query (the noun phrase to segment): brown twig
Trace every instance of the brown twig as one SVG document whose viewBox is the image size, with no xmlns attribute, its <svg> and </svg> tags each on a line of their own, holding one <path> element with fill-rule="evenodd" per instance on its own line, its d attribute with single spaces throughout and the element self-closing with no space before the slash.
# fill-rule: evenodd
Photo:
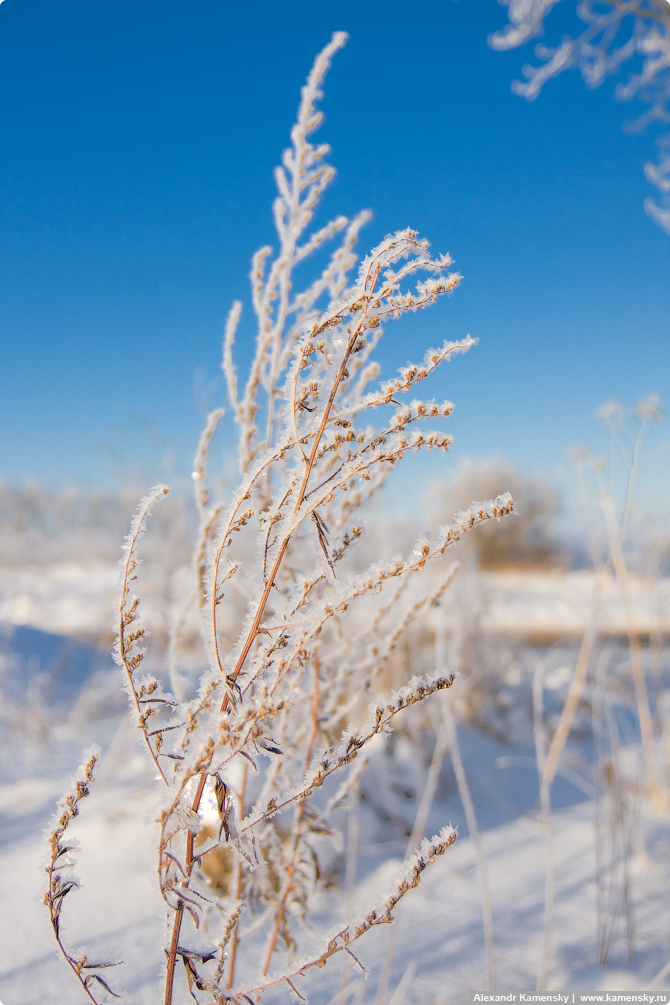
<svg viewBox="0 0 670 1005">
<path fill-rule="evenodd" d="M 232 930 L 228 981 L 227 988 L 232 988 L 234 981 L 237 953 L 239 942 L 239 914 L 238 919 Z M 248 764 L 244 763 L 242 771 L 242 780 L 238 797 L 239 809 L 239 818 L 243 819 L 248 769 Z M 244 875 L 243 860 L 241 856 L 237 859 L 236 874 L 236 882 L 235 897 L 238 902 L 242 899 Z"/>
<path fill-rule="evenodd" d="M 165 1005 L 171 1005 L 173 995 L 174 973 L 179 944 L 179 939 L 184 911 L 184 900 L 179 897 L 173 923 L 172 935 L 168 954 L 165 999 Z M 195 860 L 194 853 L 194 833 L 188 829 L 186 841 L 185 868 L 185 876 L 181 886 L 187 889 Z M 200 775 L 192 805 L 193 812 L 197 813 L 199 808 L 207 778 L 207 773 L 203 771 Z"/>
<path fill-rule="evenodd" d="M 89 794 L 88 785 L 94 780 L 93 769 L 98 759 L 98 750 L 92 752 L 78 773 L 82 776 L 76 781 L 72 792 L 65 797 L 55 826 L 49 837 L 50 856 L 46 871 L 48 879 L 48 886 L 42 902 L 47 906 L 54 935 L 61 954 L 77 978 L 83 990 L 93 1005 L 99 1005 L 89 988 L 89 982 L 95 979 L 111 994 L 116 997 L 103 979 L 93 971 L 110 967 L 118 964 L 90 964 L 83 952 L 76 960 L 68 953 L 63 944 L 60 929 L 60 920 L 63 904 L 67 895 L 78 886 L 76 880 L 62 881 L 61 871 L 72 864 L 62 859 L 73 848 L 61 842 L 71 822 L 79 813 L 79 802 Z M 85 977 L 81 975 L 86 969 L 92 972 Z"/>
<path fill-rule="evenodd" d="M 306 805 L 306 801 L 301 801 L 297 807 L 291 858 L 289 864 L 283 891 L 276 911 L 273 929 L 268 944 L 264 966 L 263 975 L 267 974 L 270 966 L 276 943 L 285 915 L 287 901 L 293 887 L 293 882 L 302 835 L 302 828 Z M 304 771 L 307 772 L 312 756 L 319 726 L 319 660 L 314 656 L 313 664 L 312 726 L 305 759 Z M 228 987 L 233 987 L 231 982 Z"/>
<path fill-rule="evenodd" d="M 168 785 L 167 779 L 158 760 L 159 745 L 155 751 L 151 742 L 147 721 L 149 716 L 154 710 L 151 706 L 147 709 L 142 709 L 140 699 L 145 698 L 150 701 L 149 695 L 153 692 L 153 687 L 140 686 L 139 692 L 136 686 L 134 676 L 143 660 L 143 651 L 137 649 L 136 643 L 146 636 L 143 627 L 129 634 L 128 629 L 138 620 L 137 609 L 140 601 L 136 597 L 128 607 L 128 599 L 131 581 L 136 578 L 137 563 L 135 555 L 139 539 L 144 530 L 146 519 L 154 503 L 169 491 L 165 485 L 157 485 L 142 502 L 133 521 L 126 545 L 126 557 L 123 568 L 117 636 L 117 658 L 125 670 L 129 688 L 129 693 L 137 714 L 137 727 L 142 731 L 149 754 L 163 782 Z"/>
<path fill-rule="evenodd" d="M 303 974 L 314 967 L 322 968 L 330 958 L 343 951 L 350 952 L 350 946 L 375 926 L 392 923 L 392 912 L 405 894 L 411 889 L 419 885 L 421 875 L 425 869 L 455 843 L 457 836 L 455 831 L 445 828 L 440 834 L 429 841 L 425 839 L 420 850 L 405 865 L 403 875 L 394 892 L 384 902 L 380 909 L 373 908 L 357 923 L 346 926 L 329 942 L 326 949 L 308 963 L 253 987 L 245 987 L 232 994 L 253 994 Z M 349 933 L 353 927 L 353 934 Z"/>
</svg>

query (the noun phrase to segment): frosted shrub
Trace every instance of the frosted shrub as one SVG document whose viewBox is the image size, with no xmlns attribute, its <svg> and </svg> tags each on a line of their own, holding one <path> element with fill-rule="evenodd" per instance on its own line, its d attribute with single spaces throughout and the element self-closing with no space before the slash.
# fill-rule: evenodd
<svg viewBox="0 0 670 1005">
<path fill-rule="evenodd" d="M 117 659 L 124 672 L 131 710 L 164 792 L 158 827 L 158 876 L 167 919 L 165 1005 L 204 993 L 203 1003 L 250 1002 L 273 984 L 294 988 L 294 978 L 345 953 L 371 928 L 390 922 L 397 902 L 419 881 L 422 871 L 456 839 L 450 827 L 424 843 L 407 860 L 395 886 L 366 912 L 323 933 L 318 947 L 304 922 L 319 884 L 319 857 L 323 841 L 338 838 L 332 818 L 365 767 L 367 745 L 375 736 L 390 732 L 392 720 L 402 710 L 452 686 L 454 675 L 441 669 L 375 701 L 375 684 L 403 630 L 443 593 L 455 572 L 452 566 L 427 581 L 421 573 L 472 527 L 512 511 L 510 496 L 473 506 L 430 538 L 421 538 L 410 555 L 371 563 L 363 573 L 353 574 L 350 561 L 364 534 L 358 510 L 372 498 L 407 451 L 448 449 L 451 439 L 443 431 L 426 431 L 425 420 L 447 418 L 453 405 L 412 398 L 414 387 L 443 363 L 474 345 L 471 337 L 428 350 L 420 363 L 403 367 L 396 378 L 380 384 L 373 356 L 385 322 L 428 306 L 460 284 L 448 255 L 431 257 L 428 244 L 409 229 L 385 238 L 362 262 L 352 283 L 353 245 L 368 214 L 336 219 L 310 236 L 304 236 L 333 169 L 324 161 L 329 148 L 309 142 L 322 117 L 314 108 L 330 59 L 347 37 L 338 32 L 316 60 L 304 89 L 291 145 L 275 175 L 279 194 L 274 207 L 280 253 L 264 247 L 254 256 L 251 281 L 258 332 L 247 384 L 240 388 L 232 355 L 241 306 L 234 304 L 225 331 L 223 367 L 239 433 L 240 485 L 227 504 L 212 504 L 207 479 L 207 451 L 223 412 L 210 415 L 193 468 L 201 527 L 194 557 L 194 604 L 199 608 L 209 663 L 194 700 L 183 702 L 142 670 L 144 636 L 139 601 L 131 592 L 138 570 L 138 547 L 151 507 L 169 490 L 159 485 L 141 503 L 125 545 L 117 628 Z M 61 949 L 91 1002 L 111 981 L 84 957 L 70 957 L 60 938 L 60 909 L 75 883 L 61 879 L 61 865 L 68 862 L 67 827 L 89 787 L 96 755 L 92 751 L 53 828 L 46 904 Z M 293 292 L 292 272 L 303 259 L 339 234 L 339 243 L 321 274 L 302 293 Z M 219 934 L 213 943 L 204 937 L 217 923 Z M 408 592 L 410 579 L 424 585 Z M 309 954 L 300 946 L 308 934 Z"/>
<path fill-rule="evenodd" d="M 542 43 L 535 46 L 534 54 L 539 61 L 538 65 L 527 64 L 522 68 L 526 81 L 513 81 L 512 90 L 532 101 L 538 96 L 547 81 L 569 68 L 578 68 L 589 89 L 600 86 L 608 76 L 618 74 L 624 63 L 633 59 L 637 72 L 631 72 L 626 80 L 618 83 L 615 92 L 617 98 L 628 101 L 638 98 L 649 106 L 632 126 L 637 130 L 653 122 L 668 124 L 670 113 L 670 3 L 666 0 L 579 0 L 575 12 L 586 27 L 574 37 L 564 34 L 555 49 Z M 545 19 L 560 0 L 500 0 L 507 7 L 509 20 L 502 31 L 495 32 L 488 38 L 492 47 L 501 50 L 515 48 L 543 34 Z M 657 162 L 645 164 L 645 175 L 661 194 L 659 203 L 647 197 L 643 207 L 657 223 L 670 235 L 670 134 L 666 133 L 657 138 L 658 154 Z"/>
</svg>

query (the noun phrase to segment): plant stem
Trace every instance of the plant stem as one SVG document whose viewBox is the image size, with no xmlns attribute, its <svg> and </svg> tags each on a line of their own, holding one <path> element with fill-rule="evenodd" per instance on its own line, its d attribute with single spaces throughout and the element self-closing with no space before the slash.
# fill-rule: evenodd
<svg viewBox="0 0 670 1005">
<path fill-rule="evenodd" d="M 263 973 L 265 977 L 269 969 L 276 942 L 286 910 L 286 902 L 291 891 L 299 852 L 305 805 L 304 800 L 297 807 L 292 856 L 287 872 L 287 877 L 276 916 L 272 934 L 268 944 Z M 319 693 L 319 664 L 316 656 L 313 661 L 314 678 L 312 710 L 312 727 L 305 759 L 305 772 L 311 759 L 318 731 Z"/>
<path fill-rule="evenodd" d="M 347 363 L 359 335 L 361 327 L 366 315 L 364 314 L 355 327 L 351 335 L 341 364 L 322 417 L 319 429 L 315 437 L 307 463 L 294 509 L 294 517 L 298 512 L 304 499 L 310 475 L 314 465 L 317 451 L 325 430 L 337 391 L 344 377 Z M 240 674 L 257 634 L 276 577 L 290 543 L 291 533 L 284 538 L 276 556 L 269 574 L 255 615 L 242 650 L 233 671 L 227 678 L 229 683 L 234 683 Z M 225 696 L 221 711 L 225 710 L 229 696 Z M 214 593 L 214 616 L 216 611 L 216 588 Z"/>
<path fill-rule="evenodd" d="M 546 991 L 548 966 L 550 961 L 555 899 L 555 882 L 556 878 L 554 838 L 551 815 L 550 786 L 546 769 L 546 757 L 543 700 L 543 667 L 540 662 L 533 677 L 533 725 L 540 790 L 540 802 L 543 828 L 545 835 L 547 858 L 545 893 L 545 917 L 543 947 L 537 982 L 537 992 L 543 995 Z"/>
<path fill-rule="evenodd" d="M 178 944 L 184 910 L 184 903 L 180 898 L 175 913 L 170 949 L 168 956 L 166 982 L 165 1005 L 172 1005 L 175 963 L 178 949 Z M 187 887 L 194 864 L 194 834 L 190 829 L 187 833 L 186 844 L 185 869 L 186 877 L 182 882 L 182 886 Z M 199 778 L 197 787 L 192 806 L 193 811 L 197 814 L 207 778 L 207 772 L 203 772 Z"/>
<path fill-rule="evenodd" d="M 475 852 L 479 876 L 489 984 L 489 994 L 495 994 L 496 986 L 496 971 L 492 905 L 489 875 L 480 832 L 478 828 L 475 811 L 461 755 L 454 715 L 451 703 L 451 696 L 447 694 L 444 704 L 444 719 L 445 731 L 460 797 L 463 804 L 469 831 Z"/>
<path fill-rule="evenodd" d="M 239 918 L 233 930 L 231 938 L 231 945 L 228 984 L 227 985 L 228 989 L 233 987 L 237 950 L 239 942 L 238 927 L 239 929 Z M 248 766 L 246 762 L 243 766 L 242 781 L 239 796 L 239 818 L 242 819 L 244 815 L 244 808 L 246 787 L 248 770 Z M 242 859 L 238 858 L 237 865 L 235 897 L 237 901 L 241 900 L 243 884 L 243 870 Z"/>
</svg>

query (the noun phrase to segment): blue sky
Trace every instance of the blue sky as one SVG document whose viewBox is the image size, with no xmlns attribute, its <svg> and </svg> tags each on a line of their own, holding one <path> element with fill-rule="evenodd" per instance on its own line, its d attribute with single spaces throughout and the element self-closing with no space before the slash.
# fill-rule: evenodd
<svg viewBox="0 0 670 1005">
<path fill-rule="evenodd" d="M 670 400 L 670 240 L 643 211 L 642 202 L 653 192 L 641 169 L 654 155 L 654 131 L 628 135 L 621 128 L 636 110 L 612 100 L 613 84 L 588 92 L 577 74 L 562 74 L 532 105 L 510 93 L 510 83 L 532 57 L 532 47 L 501 54 L 487 47 L 487 34 L 503 26 L 507 14 L 494 0 L 451 0 L 416 6 L 394 0 L 233 4 L 219 0 L 95 0 L 5 0 L 0 5 L 0 333 L 0 476 L 16 482 L 31 478 L 58 486 L 186 478 L 204 415 L 224 400 L 219 365 L 222 326 L 232 298 L 247 299 L 249 259 L 259 245 L 272 242 L 273 168 L 287 142 L 301 87 L 315 54 L 338 28 L 351 35 L 328 75 L 321 139 L 331 144 L 338 174 L 324 202 L 323 217 L 370 208 L 374 215 L 359 246 L 362 254 L 388 232 L 410 225 L 454 258 L 466 281 L 450 300 L 387 332 L 383 360 L 387 369 L 423 355 L 425 345 L 471 333 L 479 347 L 450 364 L 430 393 L 457 403 L 449 428 L 457 440 L 454 457 L 506 456 L 522 470 L 552 471 L 574 443 L 602 444 L 592 412 L 608 398 L 630 403 L 651 390 Z M 570 0 L 557 8 L 548 23 L 552 42 L 575 23 Z M 252 337 L 249 308 L 240 338 Z"/>
</svg>

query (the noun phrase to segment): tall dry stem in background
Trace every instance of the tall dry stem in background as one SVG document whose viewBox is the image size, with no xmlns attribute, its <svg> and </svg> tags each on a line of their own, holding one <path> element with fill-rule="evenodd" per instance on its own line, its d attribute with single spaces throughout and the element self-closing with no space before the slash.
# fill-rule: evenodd
<svg viewBox="0 0 670 1005">
<path fill-rule="evenodd" d="M 391 921 L 395 906 L 456 838 L 450 827 L 409 853 L 395 886 L 366 911 L 323 933 L 318 947 L 300 951 L 308 913 L 319 885 L 323 843 L 338 838 L 334 813 L 355 790 L 371 739 L 388 733 L 399 711 L 453 685 L 454 674 L 442 669 L 380 696 L 380 674 L 404 632 L 452 581 L 452 566 L 430 577 L 420 575 L 472 527 L 513 511 L 510 496 L 471 506 L 404 557 L 373 556 L 362 573 L 352 564 L 364 534 L 361 512 L 408 451 L 449 449 L 449 435 L 424 429 L 425 420 L 448 418 L 453 405 L 409 398 L 420 381 L 475 343 L 470 337 L 427 351 L 420 363 L 402 367 L 395 378 L 378 384 L 379 366 L 371 359 L 386 322 L 426 307 L 460 284 L 448 255 L 430 256 L 428 243 L 408 229 L 387 237 L 364 258 L 352 283 L 353 245 L 368 214 L 337 218 L 309 235 L 307 231 L 333 170 L 325 161 L 329 147 L 309 141 L 322 118 L 315 105 L 331 58 L 347 39 L 340 31 L 317 57 L 304 89 L 291 145 L 275 175 L 279 194 L 273 209 L 280 251 L 263 248 L 254 256 L 251 279 L 258 333 L 248 378 L 242 387 L 234 362 L 234 342 L 242 306 L 234 304 L 225 329 L 223 367 L 239 435 L 240 484 L 227 503 L 211 503 L 206 472 L 209 447 L 223 413 L 214 411 L 203 434 L 193 472 L 201 524 L 194 559 L 194 597 L 210 664 L 189 702 L 167 692 L 157 677 L 141 674 L 146 633 L 131 585 L 138 573 L 138 547 L 151 507 L 167 490 L 159 485 L 142 501 L 126 543 L 119 610 L 117 658 L 125 674 L 131 709 L 164 791 L 158 831 L 158 879 L 168 922 L 164 1005 L 204 993 L 208 1003 L 248 1002 L 280 983 L 297 992 L 294 979 L 346 953 L 360 966 L 351 946 L 370 930 Z M 341 242 L 308 288 L 295 293 L 294 269 L 338 234 Z M 215 856 L 226 876 L 217 886 L 208 877 Z M 174 629 L 171 660 L 178 660 L 179 629 Z M 217 925 L 217 938 L 204 937 Z"/>
<path fill-rule="evenodd" d="M 628 959 L 632 957 L 633 926 L 630 913 L 629 864 L 641 798 L 646 793 L 656 814 L 668 814 L 667 778 L 662 759 L 662 746 L 657 740 L 640 635 L 633 612 L 631 580 L 626 552 L 634 526 L 636 489 L 642 458 L 643 439 L 648 424 L 660 418 L 657 398 L 652 394 L 627 412 L 614 402 L 607 403 L 595 414 L 606 423 L 609 435 L 609 461 L 594 457 L 581 447 L 571 455 L 576 466 L 585 522 L 596 572 L 590 616 L 583 635 L 568 692 L 546 755 L 542 706 L 542 666 L 537 667 L 533 689 L 534 720 L 542 818 L 547 840 L 547 865 L 545 938 L 537 990 L 545 990 L 551 950 L 551 936 L 556 881 L 550 793 L 585 689 L 594 654 L 602 644 L 601 606 L 606 586 L 614 577 L 621 593 L 637 721 L 645 771 L 633 780 L 624 778 L 620 767 L 621 740 L 607 690 L 606 671 L 609 656 L 605 647 L 600 650 L 594 674 L 592 711 L 599 758 L 598 771 L 604 778 L 605 798 L 596 803 L 596 835 L 598 926 L 598 964 L 607 963 L 617 921 L 621 916 L 624 926 Z M 595 495 L 603 527 L 599 535 L 587 517 L 590 495 Z M 596 488 L 589 491 L 589 477 Z M 607 817 L 607 825 L 602 824 L 603 812 Z"/>
</svg>

